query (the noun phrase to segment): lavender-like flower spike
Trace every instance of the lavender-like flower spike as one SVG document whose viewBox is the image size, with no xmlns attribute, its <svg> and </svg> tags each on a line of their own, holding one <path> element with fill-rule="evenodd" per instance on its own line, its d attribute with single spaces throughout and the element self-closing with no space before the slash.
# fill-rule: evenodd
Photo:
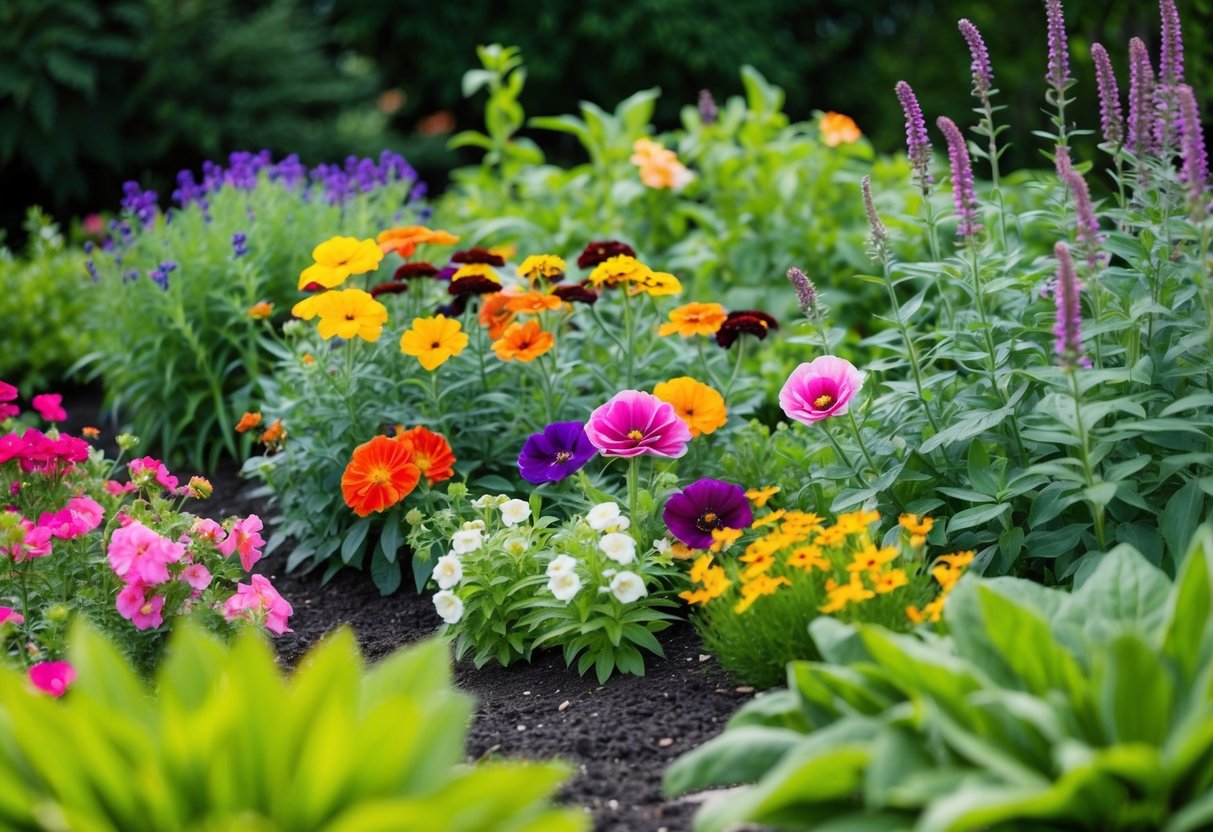
<svg viewBox="0 0 1213 832">
<path fill-rule="evenodd" d="M 971 55 L 971 70 L 973 82 L 973 94 L 983 99 L 987 97 L 992 87 L 993 73 L 992 66 L 987 48 L 979 31 L 973 23 L 967 19 L 961 19 L 958 23 L 959 30 L 966 41 Z"/>
<path fill-rule="evenodd" d="M 1184 77 L 1182 32 L 1179 14 L 1174 0 L 1160 0 L 1161 30 L 1161 53 L 1159 75 L 1161 82 L 1164 86 L 1172 87 L 1183 83 Z"/>
<path fill-rule="evenodd" d="M 1057 174 L 1074 198 L 1078 241 L 1084 249 L 1088 266 L 1093 270 L 1099 267 L 1101 261 L 1099 223 L 1094 211 L 1089 189 L 1082 175 L 1073 167 L 1067 148 L 1059 148 L 1055 161 Z"/>
<path fill-rule="evenodd" d="M 1046 81 L 1060 93 L 1071 79 L 1069 65 L 1068 46 L 1063 9 L 1061 0 L 1046 0 L 1048 44 L 1049 49 Z"/>
<path fill-rule="evenodd" d="M 930 174 L 931 149 L 924 116 L 912 88 L 904 81 L 899 81 L 895 86 L 895 91 L 904 112 L 908 156 L 916 182 L 925 195 L 933 181 Z"/>
<path fill-rule="evenodd" d="M 875 255 L 874 259 L 883 260 L 887 252 L 888 232 L 880 217 L 874 204 L 871 186 L 871 176 L 865 175 L 861 181 L 862 197 L 869 225 L 869 231 L 868 242 Z"/>
<path fill-rule="evenodd" d="M 1100 43 L 1092 43 L 1091 52 L 1096 72 L 1100 105 L 1102 134 L 1105 141 L 1114 145 L 1120 145 L 1124 140 L 1124 132 L 1123 113 L 1116 79 L 1107 50 Z"/>
<path fill-rule="evenodd" d="M 956 124 L 948 117 L 941 117 L 936 121 L 947 142 L 951 172 L 954 204 L 959 220 L 957 228 L 957 236 L 968 237 L 976 234 L 982 230 L 981 224 L 977 222 L 978 203 L 976 198 L 971 161 L 964 138 Z"/>
<path fill-rule="evenodd" d="M 794 288 L 797 295 L 799 305 L 802 312 L 806 317 L 815 318 L 818 313 L 818 297 L 815 287 L 810 279 L 798 268 L 792 267 L 787 270 L 787 278 Z"/>
<path fill-rule="evenodd" d="M 1196 100 L 1192 88 L 1187 84 L 1177 87 L 1177 96 L 1181 115 L 1185 130 L 1181 141 L 1182 164 L 1181 175 L 1188 188 L 1188 195 L 1194 219 L 1199 219 L 1207 209 L 1206 187 L 1209 176 L 1209 163 Z"/>
<path fill-rule="evenodd" d="M 1130 78 L 1128 132 L 1127 144 L 1132 152 L 1139 156 L 1158 153 L 1154 137 L 1154 99 L 1155 75 L 1148 51 L 1144 43 L 1140 38 L 1135 37 L 1130 40 Z"/>
<path fill-rule="evenodd" d="M 710 91 L 706 89 L 702 89 L 699 94 L 698 103 L 698 109 L 700 120 L 703 125 L 711 125 L 716 123 L 718 119 L 718 107 Z"/>
<path fill-rule="evenodd" d="M 1056 338 L 1055 348 L 1059 364 L 1063 370 L 1072 371 L 1079 367 L 1090 367 L 1091 363 L 1085 355 L 1082 347 L 1080 285 L 1068 248 L 1064 242 L 1057 242 L 1054 251 L 1059 264 L 1053 292 L 1056 309 L 1056 320 L 1054 331 Z"/>
</svg>

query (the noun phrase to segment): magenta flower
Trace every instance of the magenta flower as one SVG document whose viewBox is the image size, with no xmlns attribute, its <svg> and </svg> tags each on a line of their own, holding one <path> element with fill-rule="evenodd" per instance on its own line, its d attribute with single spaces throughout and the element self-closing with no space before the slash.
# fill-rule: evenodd
<svg viewBox="0 0 1213 832">
<path fill-rule="evenodd" d="M 982 225 L 977 221 L 978 203 L 975 191 L 971 160 L 964 137 L 954 122 L 946 117 L 938 117 L 937 124 L 947 141 L 952 180 L 953 200 L 959 221 L 956 230 L 957 235 L 963 237 L 973 236 L 982 230 Z"/>
<path fill-rule="evenodd" d="M 261 550 L 265 543 L 259 533 L 263 528 L 262 522 L 257 515 L 251 514 L 245 518 L 236 522 L 228 536 L 224 541 L 218 544 L 219 551 L 226 557 L 238 552 L 242 567 L 247 573 L 263 555 Z"/>
<path fill-rule="evenodd" d="M 165 489 L 171 492 L 175 492 L 179 485 L 179 480 L 169 472 L 167 468 L 161 461 L 151 457 L 145 457 L 140 459 L 132 460 L 128 465 L 128 470 L 132 481 L 140 488 L 150 488 L 152 482 L 156 482 Z"/>
<path fill-rule="evenodd" d="M 848 361 L 831 355 L 826 355 L 802 364 L 793 371 L 779 393 L 780 406 L 788 417 L 809 425 L 833 415 L 846 414 L 851 400 L 863 386 L 865 376 Z"/>
<path fill-rule="evenodd" d="M 626 389 L 592 412 L 586 427 L 586 433 L 590 441 L 604 456 L 633 457 L 647 455 L 676 458 L 685 455 L 691 436 L 690 431 L 671 405 L 646 392 Z"/>
<path fill-rule="evenodd" d="M 1063 370 L 1072 371 L 1079 367 L 1088 368 L 1092 366 L 1083 349 L 1081 328 L 1082 318 L 1080 294 L 1081 288 L 1068 248 L 1064 242 L 1058 242 L 1055 247 L 1055 255 L 1058 261 L 1058 270 L 1054 286 L 1054 298 L 1056 306 L 1056 320 L 1054 330 L 1056 341 L 1055 348 L 1059 365 Z"/>
<path fill-rule="evenodd" d="M 0 625 L 7 623 L 15 625 L 20 625 L 24 623 L 24 617 L 13 609 L 8 607 L 0 607 Z"/>
<path fill-rule="evenodd" d="M 221 543 L 226 535 L 225 531 L 220 524 L 210 518 L 196 520 L 190 532 L 199 539 L 205 540 L 217 546 Z"/>
<path fill-rule="evenodd" d="M 66 421 L 67 413 L 62 407 L 62 394 L 41 394 L 33 397 L 32 404 L 34 408 L 44 420 L 51 422 Z"/>
<path fill-rule="evenodd" d="M 186 582 L 194 591 L 193 595 L 196 597 L 209 586 L 212 580 L 212 576 L 209 570 L 202 564 L 196 563 L 188 566 L 182 571 L 179 577 L 182 581 Z"/>
<path fill-rule="evenodd" d="M 62 696 L 75 681 L 77 677 L 77 673 L 70 663 L 62 661 L 38 663 L 30 668 L 28 674 L 31 683 L 41 691 L 57 698 Z"/>
<path fill-rule="evenodd" d="M 1048 53 L 1046 80 L 1061 96 L 1070 79 L 1068 44 L 1063 9 L 1061 0 L 1046 0 Z"/>
<path fill-rule="evenodd" d="M 707 478 L 701 479 L 670 497 L 663 512 L 663 519 L 670 532 L 680 541 L 693 549 L 708 549 L 714 542 L 712 531 L 725 528 L 742 529 L 749 527 L 753 521 L 752 512 L 743 490 L 738 486 L 725 482 Z"/>
<path fill-rule="evenodd" d="M 1180 17 L 1174 0 L 1160 0 L 1161 34 L 1160 79 L 1165 86 L 1172 87 L 1184 83 L 1184 64 L 1182 34 Z"/>
<path fill-rule="evenodd" d="M 1092 43 L 1091 53 L 1095 68 L 1100 105 L 1102 136 L 1107 143 L 1119 145 L 1124 141 L 1124 118 L 1117 81 L 1106 49 L 1100 43 Z"/>
<path fill-rule="evenodd" d="M 1200 112 L 1191 87 L 1185 84 L 1177 87 L 1177 96 L 1184 129 L 1181 139 L 1181 149 L 1182 159 L 1181 180 L 1186 183 L 1194 220 L 1206 213 L 1206 198 L 1205 194 L 1209 173 L 1209 162 L 1204 140 Z"/>
<path fill-rule="evenodd" d="M 1130 40 L 1130 76 L 1128 134 L 1127 143 L 1132 152 L 1139 156 L 1158 153 L 1154 135 L 1155 74 L 1148 51 L 1144 43 L 1140 38 L 1135 37 Z"/>
<path fill-rule="evenodd" d="M 898 81 L 894 88 L 904 113 L 908 158 L 914 172 L 913 177 L 925 194 L 933 182 L 929 171 L 931 159 L 931 150 L 924 116 L 919 103 L 911 87 L 904 81 Z"/>
<path fill-rule="evenodd" d="M 18 416 L 21 410 L 15 405 L 11 404 L 18 396 L 18 391 L 16 387 L 0 380 L 0 420 Z"/>
<path fill-rule="evenodd" d="M 46 512 L 39 517 L 38 525 L 50 529 L 54 537 L 66 540 L 74 539 L 90 532 L 98 527 L 104 518 L 104 511 L 100 505 L 87 496 L 77 496 L 70 500 L 65 508 L 52 514 Z"/>
<path fill-rule="evenodd" d="M 114 531 L 109 544 L 108 556 L 111 567 L 117 576 L 128 583 L 139 582 L 148 586 L 154 586 L 170 580 L 166 564 L 179 562 L 186 548 L 179 543 L 168 540 L 142 524 L 136 521 Z"/>
<path fill-rule="evenodd" d="M 107 480 L 104 485 L 106 492 L 112 496 L 120 496 L 124 494 L 134 492 L 137 488 L 134 483 L 129 482 L 123 483 L 113 480 Z"/>
<path fill-rule="evenodd" d="M 293 607 L 279 595 L 268 579 L 260 574 L 251 575 L 251 584 L 238 583 L 236 593 L 225 602 L 223 613 L 228 622 L 240 619 L 264 623 L 267 629 L 279 635 L 291 631 L 287 626 L 287 620 L 293 613 Z"/>
<path fill-rule="evenodd" d="M 960 19 L 958 23 L 958 28 L 965 40 L 969 48 L 971 57 L 971 70 L 974 94 L 983 99 L 987 97 L 992 87 L 993 75 L 992 65 L 987 48 L 979 31 L 973 23 L 967 19 Z"/>
<path fill-rule="evenodd" d="M 164 620 L 162 612 L 166 598 L 159 595 L 147 596 L 148 587 L 137 581 L 127 584 L 119 593 L 116 600 L 116 607 L 119 613 L 139 630 L 155 629 L 161 626 Z"/>
<path fill-rule="evenodd" d="M 25 518 L 21 518 L 18 528 L 12 531 L 14 537 L 8 538 L 7 545 L 0 545 L 0 557 L 8 556 L 18 563 L 36 558 L 45 557 L 51 555 L 51 545 L 52 533 L 51 529 L 37 526 Z M 20 539 L 14 538 L 17 533 L 21 535 Z"/>
</svg>

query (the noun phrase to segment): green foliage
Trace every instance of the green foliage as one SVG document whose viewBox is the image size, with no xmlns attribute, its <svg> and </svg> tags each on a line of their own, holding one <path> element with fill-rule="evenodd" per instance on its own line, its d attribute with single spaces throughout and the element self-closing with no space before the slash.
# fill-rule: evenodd
<svg viewBox="0 0 1213 832">
<path fill-rule="evenodd" d="M 738 782 L 757 783 L 698 813 L 695 829 L 710 832 L 743 820 L 778 829 L 965 830 L 1197 830 L 1213 822 L 1209 740 L 1213 733 L 1211 595 L 1213 591 L 1213 530 L 1200 530 L 1175 584 L 1131 547 L 1122 546 L 1105 556 L 1084 586 L 1072 594 L 1011 578 L 961 580 L 944 612 L 951 639 L 892 634 L 874 626 L 861 626 L 847 637 L 817 624 L 813 629 L 826 662 L 793 662 L 788 669 L 789 690 L 755 702 L 736 714 L 724 735 L 681 758 L 665 774 L 668 793 Z"/>
<path fill-rule="evenodd" d="M 25 223 L 28 242 L 24 253 L 0 247 L 0 313 L 0 378 L 19 386 L 26 392 L 45 389 L 63 378 L 65 371 L 86 352 L 85 317 L 93 292 L 81 252 L 66 245 L 57 225 L 38 208 L 30 208 Z"/>
<path fill-rule="evenodd" d="M 220 830 L 320 830 L 344 832 L 516 830 L 520 832 L 573 832 L 587 828 L 587 818 L 576 810 L 551 808 L 548 801 L 568 770 L 557 764 L 464 763 L 464 745 L 472 709 L 469 698 L 453 688 L 445 644 L 435 640 L 403 651 L 366 670 L 351 632 L 341 631 L 310 652 L 290 678 L 284 678 L 264 640 L 249 633 L 229 649 L 192 627 L 178 634 L 151 690 L 145 687 L 108 642 L 83 627 L 73 634 L 70 656 L 80 678 L 60 702 L 33 692 L 13 672 L 0 673 L 0 721 L 6 741 L 0 749 L 4 800 L 0 800 L 0 822 L 12 832 L 65 828 L 115 832 L 137 829 Z"/>
</svg>

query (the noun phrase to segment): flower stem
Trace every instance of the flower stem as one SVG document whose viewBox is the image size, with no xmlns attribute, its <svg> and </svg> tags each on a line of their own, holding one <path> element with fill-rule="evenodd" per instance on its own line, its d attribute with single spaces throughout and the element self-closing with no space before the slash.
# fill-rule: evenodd
<svg viewBox="0 0 1213 832">
<path fill-rule="evenodd" d="M 631 457 L 628 461 L 627 479 L 628 497 L 628 510 L 634 537 L 639 530 L 639 520 L 637 514 L 639 502 L 639 492 L 638 469 L 639 461 L 638 457 Z"/>
<path fill-rule="evenodd" d="M 1080 442 L 1079 447 L 1086 485 L 1089 490 L 1094 486 L 1094 472 L 1090 459 L 1089 440 L 1085 426 L 1083 422 L 1081 410 L 1081 395 L 1076 372 L 1072 369 L 1067 372 L 1070 377 L 1075 416 Z M 1106 545 L 1103 508 L 1094 501 L 1088 498 L 1087 502 L 1091 512 L 1094 524 L 1097 543 L 1101 551 L 1106 551 Z"/>
<path fill-rule="evenodd" d="M 890 274 L 888 259 L 884 258 L 882 263 L 884 280 L 887 290 L 909 358 L 917 392 L 925 413 L 933 429 L 938 433 L 940 428 L 925 397 L 921 369 L 917 350 L 908 328 L 902 317 L 901 309 Z"/>
</svg>

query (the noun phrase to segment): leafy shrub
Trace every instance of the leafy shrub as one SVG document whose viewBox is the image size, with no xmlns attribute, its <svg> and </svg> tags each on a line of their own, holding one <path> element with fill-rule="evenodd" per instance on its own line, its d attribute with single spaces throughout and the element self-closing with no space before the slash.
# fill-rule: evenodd
<svg viewBox="0 0 1213 832">
<path fill-rule="evenodd" d="M 296 295 L 291 276 L 302 269 L 310 246 L 326 231 L 398 221 L 418 210 L 409 202 L 423 191 L 414 172 L 400 156 L 386 152 L 377 160 L 349 158 L 343 166 L 321 165 L 309 172 L 294 155 L 274 163 L 268 152 L 232 154 L 228 168 L 207 162 L 199 182 L 191 171 L 181 172 L 173 197 L 178 207 L 160 214 L 157 194 L 128 182 L 123 202 L 124 218 L 112 225 L 110 249 L 98 252 L 93 266 L 101 281 L 94 314 L 89 317 L 96 348 L 85 360 L 90 374 L 103 380 L 108 401 L 154 449 L 172 460 L 188 459 L 196 467 L 213 467 L 221 455 L 237 456 L 242 449 L 231 429 L 252 398 L 251 388 L 269 362 L 266 315 L 282 317 Z"/>
<path fill-rule="evenodd" d="M 7 830 L 34 832 L 52 826 L 114 832 L 135 829 L 280 829 L 361 832 L 408 830 L 573 832 L 587 828 L 587 817 L 577 810 L 551 808 L 547 802 L 568 771 L 557 764 L 464 763 L 464 745 L 472 710 L 470 698 L 453 688 L 445 645 L 434 640 L 398 653 L 366 671 L 351 632 L 341 631 L 313 650 L 289 679 L 284 679 L 270 648 L 250 633 L 229 649 L 191 626 L 177 635 L 151 690 L 124 664 L 117 649 L 89 629 L 75 630 L 69 655 L 79 677 L 60 702 L 31 691 L 12 671 L 0 672 L 0 725 L 6 738 L 0 753 L 6 799 L 0 802 L 0 819 Z"/>
<path fill-rule="evenodd" d="M 961 579 L 943 613 L 951 638 L 896 635 L 870 624 L 851 629 L 823 617 L 812 628 L 826 662 L 793 662 L 788 669 L 789 690 L 753 701 L 734 717 L 724 735 L 683 757 L 666 772 L 667 792 L 739 782 L 757 783 L 698 813 L 696 830 L 720 830 L 741 819 L 778 829 L 844 828 L 962 830 L 982 829 L 1197 830 L 1210 824 L 1210 671 L 1213 535 L 1207 527 L 1199 533 L 1175 583 L 1129 546 L 1121 546 L 1103 558 L 1086 583 L 1072 594 L 1013 578 Z"/>
<path fill-rule="evenodd" d="M 62 378 L 66 371 L 86 352 L 85 315 L 92 293 L 82 253 L 67 246 L 57 226 L 40 209 L 32 208 L 27 214 L 25 229 L 28 235 L 27 248 L 22 254 L 0 247 L 0 284 L 6 289 L 0 296 L 0 320 L 5 321 L 0 333 L 0 377 L 19 379 L 27 390 L 42 388 Z"/>
</svg>

